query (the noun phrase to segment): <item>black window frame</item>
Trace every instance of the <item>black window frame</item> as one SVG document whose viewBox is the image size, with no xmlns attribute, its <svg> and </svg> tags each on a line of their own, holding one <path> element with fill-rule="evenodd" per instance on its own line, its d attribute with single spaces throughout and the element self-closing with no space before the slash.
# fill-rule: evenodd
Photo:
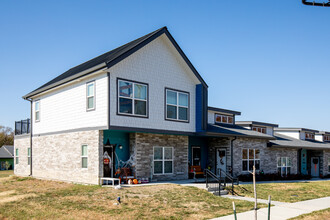
<svg viewBox="0 0 330 220">
<path fill-rule="evenodd" d="M 116 81 L 117 86 L 116 91 L 116 99 L 117 107 L 116 114 L 122 116 L 134 117 L 143 118 L 149 118 L 149 84 L 144 82 L 140 82 L 138 81 L 121 78 L 117 78 L 117 83 Z M 128 82 L 133 84 L 133 88 L 134 86 L 134 84 L 139 84 L 144 85 L 147 87 L 147 91 L 146 96 L 147 94 L 146 105 L 146 115 L 142 115 L 134 114 L 134 104 L 132 104 L 132 114 L 128 113 L 121 113 L 119 110 L 120 107 L 119 102 L 119 81 L 123 81 Z M 134 90 L 133 92 L 133 97 L 132 99 L 134 103 Z M 126 97 L 121 97 L 124 98 Z"/>
<path fill-rule="evenodd" d="M 179 122 L 188 123 L 190 122 L 190 92 L 185 91 L 181 90 L 173 89 L 174 88 L 165 87 L 164 92 L 164 119 L 167 121 Z M 182 120 L 178 119 L 179 117 L 179 115 L 177 113 L 177 119 L 167 118 L 167 90 L 168 90 L 179 93 L 184 93 L 188 95 L 188 103 L 187 116 L 187 120 Z M 177 105 L 175 106 L 179 107 L 178 103 Z M 176 101 L 178 102 L 178 100 Z M 176 111 L 178 112 L 178 110 Z"/>
</svg>

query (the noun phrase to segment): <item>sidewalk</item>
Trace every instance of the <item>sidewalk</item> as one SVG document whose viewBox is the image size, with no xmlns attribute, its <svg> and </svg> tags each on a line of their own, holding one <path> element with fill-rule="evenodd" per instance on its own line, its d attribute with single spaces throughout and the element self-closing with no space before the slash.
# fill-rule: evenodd
<svg viewBox="0 0 330 220">
<path fill-rule="evenodd" d="M 272 202 L 272 205 L 276 205 L 271 207 L 271 220 L 282 220 L 291 218 L 296 217 L 300 215 L 328 208 L 330 208 L 330 197 L 326 197 L 322 198 L 292 203 L 276 202 Z M 250 211 L 237 214 L 237 220 L 254 220 L 254 210 Z M 268 215 L 268 208 L 262 208 L 258 210 L 258 219 L 263 220 L 267 219 Z M 216 218 L 213 220 L 233 220 L 235 215 L 229 215 L 222 217 Z M 243 200 L 249 200 L 244 197 L 232 196 L 226 196 L 227 198 Z M 258 202 L 264 203 L 265 201 L 258 199 Z"/>
</svg>

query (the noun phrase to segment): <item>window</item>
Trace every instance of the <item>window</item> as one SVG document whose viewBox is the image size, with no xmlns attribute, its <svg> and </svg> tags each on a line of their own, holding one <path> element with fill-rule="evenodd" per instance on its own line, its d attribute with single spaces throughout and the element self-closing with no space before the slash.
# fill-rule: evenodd
<svg viewBox="0 0 330 220">
<path fill-rule="evenodd" d="M 259 133 L 264 133 L 265 135 L 266 131 L 266 127 L 259 127 L 253 126 L 252 129 L 254 131 L 261 132 Z"/>
<path fill-rule="evenodd" d="M 16 164 L 19 164 L 19 149 L 16 149 L 15 157 L 16 161 Z"/>
<path fill-rule="evenodd" d="M 154 174 L 172 174 L 173 172 L 173 147 L 154 147 Z"/>
<path fill-rule="evenodd" d="M 82 163 L 81 161 L 82 168 L 87 168 L 88 166 L 88 158 L 87 145 L 82 145 L 81 151 L 81 155 Z"/>
<path fill-rule="evenodd" d="M 324 135 L 324 142 L 330 142 L 330 135 Z"/>
<path fill-rule="evenodd" d="M 86 97 L 86 104 L 87 110 L 94 110 L 95 108 L 95 82 L 90 82 L 86 84 L 86 90 L 87 88 Z"/>
<path fill-rule="evenodd" d="M 118 110 L 119 114 L 128 115 L 147 117 L 147 102 L 148 88 L 147 84 L 126 81 L 124 80 L 118 80 Z"/>
<path fill-rule="evenodd" d="M 282 176 L 286 176 L 290 174 L 291 168 L 291 158 L 287 157 L 278 157 L 277 160 L 278 173 Z"/>
<path fill-rule="evenodd" d="M 305 133 L 305 139 L 312 140 L 316 139 L 315 138 L 315 135 L 312 133 Z"/>
<path fill-rule="evenodd" d="M 242 170 L 245 171 L 251 171 L 253 170 L 253 166 L 255 166 L 256 170 L 260 170 L 260 150 L 258 149 L 243 149 L 242 154 Z"/>
<path fill-rule="evenodd" d="M 28 165 L 31 165 L 31 150 L 29 147 L 27 153 L 28 161 Z"/>
<path fill-rule="evenodd" d="M 168 89 L 166 89 L 166 119 L 172 120 L 183 121 L 188 121 L 189 107 L 189 93 L 185 92 L 176 91 Z"/>
<path fill-rule="evenodd" d="M 222 115 L 220 114 L 215 114 L 215 121 L 216 123 L 220 123 L 233 124 L 233 116 Z"/>
<path fill-rule="evenodd" d="M 36 122 L 40 121 L 40 100 L 39 100 L 35 102 L 35 120 Z"/>
</svg>

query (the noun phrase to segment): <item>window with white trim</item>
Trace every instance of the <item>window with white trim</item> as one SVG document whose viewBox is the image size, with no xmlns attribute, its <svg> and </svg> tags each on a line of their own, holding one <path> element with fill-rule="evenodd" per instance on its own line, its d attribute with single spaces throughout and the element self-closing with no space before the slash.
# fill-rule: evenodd
<svg viewBox="0 0 330 220">
<path fill-rule="evenodd" d="M 29 151 L 27 151 L 28 165 L 31 165 L 31 148 L 26 149 Z"/>
<path fill-rule="evenodd" d="M 254 165 L 256 170 L 260 170 L 260 150 L 258 149 L 243 149 L 242 152 L 242 171 L 252 171 L 253 169 L 253 167 Z"/>
<path fill-rule="evenodd" d="M 40 121 L 40 100 L 39 100 L 35 102 L 35 120 L 36 122 Z"/>
<path fill-rule="evenodd" d="M 234 119 L 233 116 L 229 116 L 220 114 L 215 114 L 215 122 L 218 123 L 233 124 Z"/>
<path fill-rule="evenodd" d="M 16 148 L 15 152 L 16 150 L 15 155 L 15 163 L 18 164 L 19 164 L 19 149 Z"/>
<path fill-rule="evenodd" d="M 188 122 L 189 118 L 189 93 L 185 92 L 177 91 L 169 89 L 166 89 L 166 119 L 170 120 L 183 121 Z"/>
<path fill-rule="evenodd" d="M 118 80 L 118 113 L 124 115 L 131 115 L 136 116 L 147 117 L 147 102 L 148 88 L 147 84 L 145 84 L 123 80 Z"/>
<path fill-rule="evenodd" d="M 253 126 L 252 129 L 254 131 L 255 131 L 266 134 L 266 127 Z"/>
<path fill-rule="evenodd" d="M 277 160 L 278 173 L 282 176 L 286 176 L 290 174 L 291 170 L 291 158 L 289 157 L 278 157 Z"/>
<path fill-rule="evenodd" d="M 93 81 L 94 82 L 90 82 L 86 84 L 86 109 L 89 110 L 94 110 L 95 108 L 95 82 Z"/>
<path fill-rule="evenodd" d="M 87 145 L 82 145 L 81 150 L 81 167 L 83 168 L 87 168 L 88 166 L 88 152 Z"/>
<path fill-rule="evenodd" d="M 172 174 L 173 172 L 173 147 L 154 147 L 154 159 L 153 166 L 154 174 Z"/>
</svg>

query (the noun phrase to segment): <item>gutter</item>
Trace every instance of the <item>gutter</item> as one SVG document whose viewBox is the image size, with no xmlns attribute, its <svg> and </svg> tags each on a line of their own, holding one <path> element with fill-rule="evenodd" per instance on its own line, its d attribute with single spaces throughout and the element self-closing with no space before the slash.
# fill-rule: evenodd
<svg viewBox="0 0 330 220">
<path fill-rule="evenodd" d="M 321 2 L 316 3 L 315 1 L 311 2 L 307 2 L 306 0 L 302 0 L 302 3 L 305 5 L 317 6 L 330 7 L 330 2 L 326 3 L 325 2 L 319 3 Z"/>
<path fill-rule="evenodd" d="M 32 160 L 33 162 L 32 157 L 32 146 L 33 148 L 32 139 L 33 135 L 32 134 L 32 127 L 33 129 L 32 122 L 33 122 L 32 118 L 33 114 L 32 116 L 33 112 L 33 104 L 32 99 L 25 98 L 27 99 L 24 100 L 30 101 L 31 106 L 30 109 L 30 175 L 28 176 L 32 176 Z"/>
</svg>

